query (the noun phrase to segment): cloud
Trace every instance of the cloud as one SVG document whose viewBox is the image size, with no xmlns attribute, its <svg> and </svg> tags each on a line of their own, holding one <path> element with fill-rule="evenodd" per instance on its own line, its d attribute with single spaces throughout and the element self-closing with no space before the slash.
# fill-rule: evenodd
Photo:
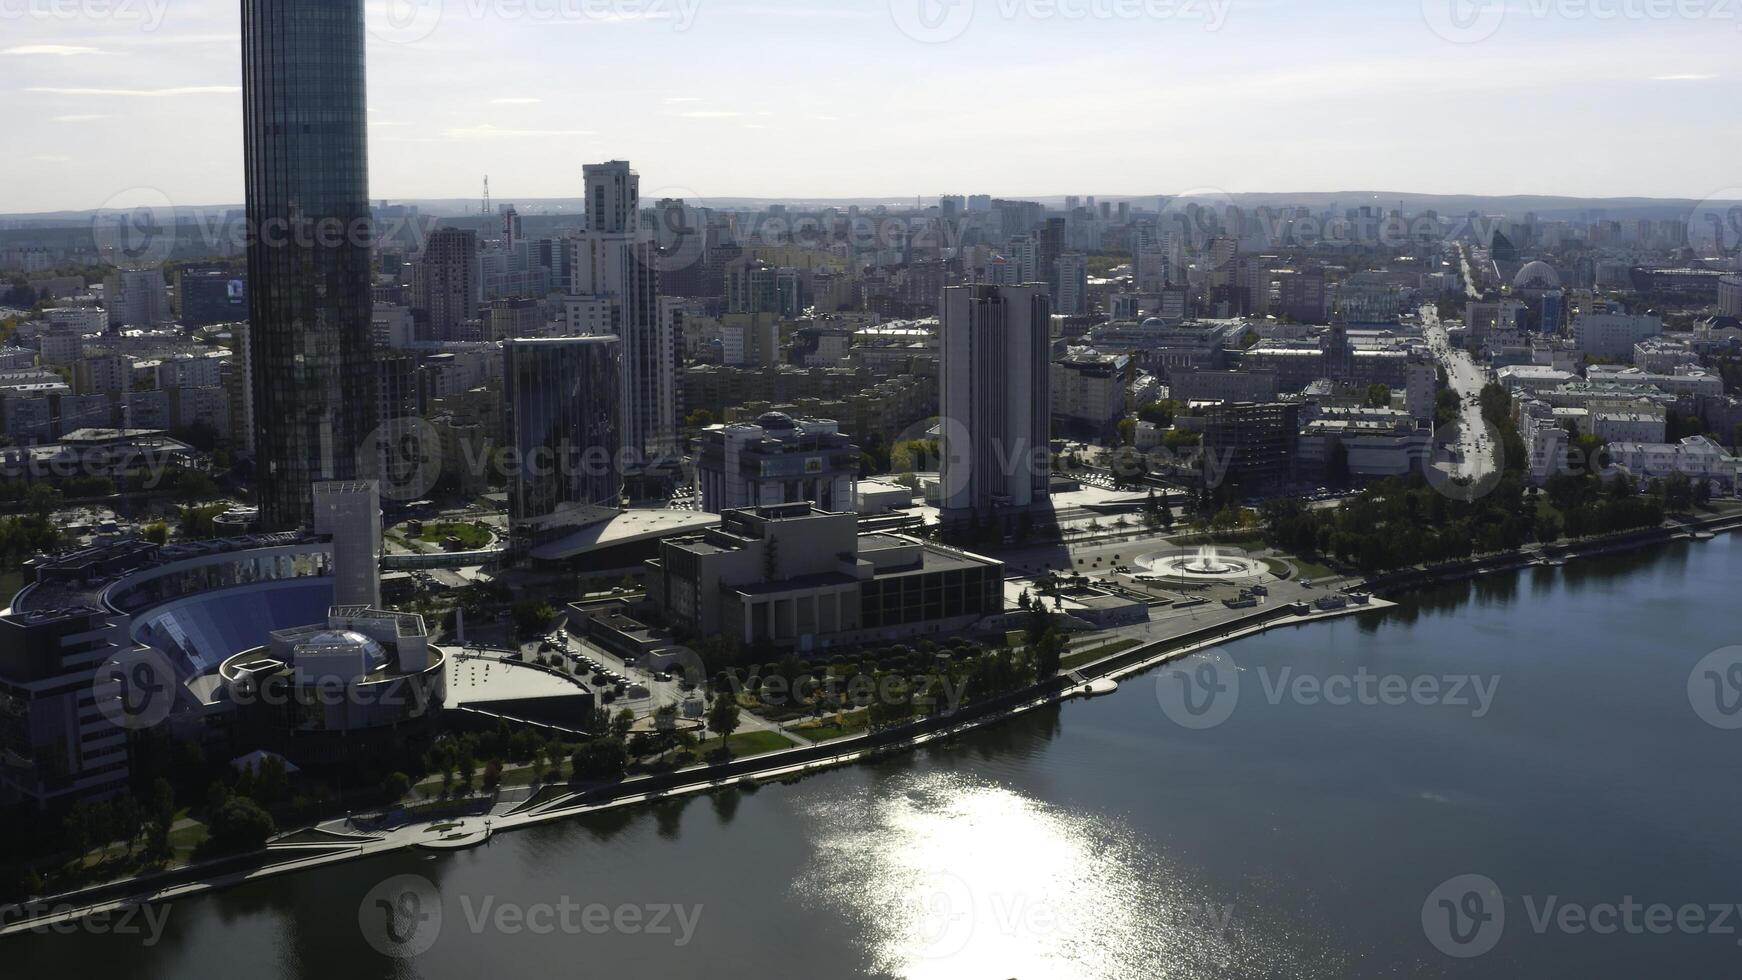
<svg viewBox="0 0 1742 980">
<path fill-rule="evenodd" d="M 668 97 L 663 100 L 664 104 L 673 105 L 699 102 L 703 100 L 697 97 Z"/>
<path fill-rule="evenodd" d="M 62 123 L 77 123 L 95 121 L 110 118 L 105 114 L 71 114 L 51 117 L 51 121 Z"/>
<path fill-rule="evenodd" d="M 684 118 L 699 119 L 732 118 L 738 117 L 740 113 L 733 111 L 689 111 L 681 114 Z"/>
<path fill-rule="evenodd" d="M 35 155 L 32 159 L 42 162 L 49 163 L 71 163 L 71 157 L 55 155 Z"/>
<path fill-rule="evenodd" d="M 0 55 L 38 55 L 69 56 L 104 53 L 97 48 L 84 46 L 51 44 L 17 46 L 0 50 Z"/>
<path fill-rule="evenodd" d="M 544 130 L 499 128 L 488 124 L 478 126 L 446 129 L 439 133 L 441 137 L 448 140 L 484 140 L 538 137 L 574 136 L 592 136 L 597 134 L 590 130 Z"/>
<path fill-rule="evenodd" d="M 543 100 L 537 97 L 499 97 L 491 99 L 491 104 L 498 105 L 524 105 L 541 103 Z"/>
<path fill-rule="evenodd" d="M 158 89 L 121 89 L 38 87 L 32 86 L 24 90 L 33 93 L 74 96 L 111 97 L 172 97 L 192 95 L 240 93 L 241 89 L 237 86 L 200 86 Z"/>
<path fill-rule="evenodd" d="M 1700 81 L 1718 79 L 1720 75 L 1714 74 L 1702 74 L 1687 73 L 1656 76 L 1650 80 L 1664 82 L 1677 81 Z"/>
</svg>

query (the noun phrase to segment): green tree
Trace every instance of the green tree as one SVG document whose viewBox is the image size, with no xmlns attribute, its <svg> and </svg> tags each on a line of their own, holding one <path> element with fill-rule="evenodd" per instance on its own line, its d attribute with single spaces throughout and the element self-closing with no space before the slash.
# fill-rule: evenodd
<svg viewBox="0 0 1742 980">
<path fill-rule="evenodd" d="M 259 849 L 276 831 L 276 825 L 271 815 L 250 799 L 242 797 L 233 797 L 224 803 L 212 817 L 209 824 L 210 837 L 209 845 L 216 853 L 234 853 Z"/>
<path fill-rule="evenodd" d="M 729 740 L 732 734 L 737 731 L 740 725 L 740 708 L 735 698 L 728 692 L 723 692 L 715 697 L 709 708 L 706 721 L 709 731 L 722 739 L 722 751 L 726 756 L 730 756 Z"/>
<path fill-rule="evenodd" d="M 143 536 L 149 542 L 160 545 L 168 544 L 170 530 L 165 522 L 159 521 L 146 526 L 143 530 Z"/>
<path fill-rule="evenodd" d="M 626 770 L 628 758 L 623 742 L 612 738 L 599 738 L 582 743 L 572 755 L 573 775 L 576 781 L 599 781 L 620 779 Z"/>
<path fill-rule="evenodd" d="M 634 724 L 635 718 L 634 712 L 628 708 L 623 708 L 610 720 L 609 729 L 611 737 L 621 740 L 627 738 Z"/>
</svg>

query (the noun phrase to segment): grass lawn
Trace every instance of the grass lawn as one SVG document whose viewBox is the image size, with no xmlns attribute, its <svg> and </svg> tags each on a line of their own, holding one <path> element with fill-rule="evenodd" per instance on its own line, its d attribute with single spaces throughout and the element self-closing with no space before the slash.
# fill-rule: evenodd
<svg viewBox="0 0 1742 980">
<path fill-rule="evenodd" d="M 169 835 L 169 841 L 176 863 L 186 863 L 198 848 L 205 843 L 209 836 L 208 828 L 204 824 L 196 823 L 191 825 L 172 830 Z"/>
<path fill-rule="evenodd" d="M 449 537 L 457 538 L 466 550 L 478 550 L 488 546 L 492 539 L 491 532 L 468 523 L 441 523 L 443 524 L 425 525 L 419 539 L 426 542 L 439 544 Z"/>
<path fill-rule="evenodd" d="M 1325 565 L 1309 561 L 1300 557 L 1290 556 L 1288 560 L 1298 571 L 1298 577 L 1305 579 L 1321 579 L 1338 577 L 1339 573 Z"/>
<path fill-rule="evenodd" d="M 790 726 L 800 735 L 813 741 L 824 741 L 862 733 L 869 728 L 868 712 L 861 710 L 842 713 L 837 717 L 826 716 L 821 724 L 812 725 Z"/>
<path fill-rule="evenodd" d="M 1139 646 L 1143 642 L 1137 639 L 1127 638 L 1088 647 L 1076 652 L 1071 653 L 1061 658 L 1061 670 L 1069 670 Z"/>
<path fill-rule="evenodd" d="M 728 744 L 733 758 L 740 758 L 762 754 L 792 747 L 793 742 L 781 734 L 762 730 L 732 734 Z M 722 739 L 712 738 L 699 743 L 695 750 L 699 758 L 708 758 L 722 748 Z"/>
</svg>

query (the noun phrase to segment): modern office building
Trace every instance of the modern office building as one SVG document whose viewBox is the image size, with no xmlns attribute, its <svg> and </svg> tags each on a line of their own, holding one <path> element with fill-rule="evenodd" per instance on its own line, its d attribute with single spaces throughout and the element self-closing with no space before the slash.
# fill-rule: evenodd
<svg viewBox="0 0 1742 980">
<path fill-rule="evenodd" d="M 950 521 L 971 520 L 1003 510 L 1027 508 L 1046 500 L 1051 476 L 1047 458 L 1052 407 L 1049 331 L 1052 305 L 1043 286 L 954 286 L 945 290 L 940 336 L 941 468 L 943 518 Z"/>
<path fill-rule="evenodd" d="M 682 348 L 674 348 L 659 306 L 659 262 L 656 244 L 638 228 L 639 177 L 624 160 L 584 166 L 588 227 L 570 240 L 571 293 L 566 302 L 572 332 L 617 336 L 620 340 L 621 443 L 644 461 L 667 454 L 677 449 L 676 413 L 672 406 L 677 389 L 676 370 Z"/>
<path fill-rule="evenodd" d="M 118 327 L 148 327 L 172 320 L 172 313 L 162 269 L 155 267 L 117 269 L 105 278 L 104 298 L 109 323 Z"/>
<path fill-rule="evenodd" d="M 334 601 L 342 606 L 380 606 L 380 561 L 382 550 L 382 523 L 378 485 L 372 481 L 321 482 L 314 486 L 314 533 L 332 537 Z"/>
<path fill-rule="evenodd" d="M 1288 271 L 1278 274 L 1280 312 L 1285 316 L 1299 323 L 1318 324 L 1326 322 L 1330 304 L 1330 297 L 1324 273 L 1318 270 L 1306 271 Z"/>
<path fill-rule="evenodd" d="M 133 647 L 126 634 L 127 617 L 110 610 L 81 605 L 24 610 L 9 609 L 0 614 L 0 802 L 27 801 L 39 806 L 65 798 L 106 795 L 125 789 L 130 773 L 127 731 L 112 719 L 120 716 L 97 705 L 99 672 Z"/>
<path fill-rule="evenodd" d="M 860 461 L 860 450 L 833 420 L 795 419 L 783 413 L 773 412 L 761 416 L 755 422 L 713 426 L 701 433 L 697 476 L 704 512 L 714 513 L 773 504 L 810 502 L 827 511 L 851 510 Z"/>
<path fill-rule="evenodd" d="M 1219 477 L 1220 484 L 1251 494 L 1274 492 L 1294 479 L 1299 409 L 1294 403 L 1224 403 L 1207 409 L 1202 446 L 1213 478 Z"/>
<path fill-rule="evenodd" d="M 201 326 L 242 321 L 248 317 L 247 285 L 245 274 L 227 266 L 185 266 L 177 272 L 176 294 L 180 309 L 180 322 L 186 326 Z"/>
<path fill-rule="evenodd" d="M 355 477 L 359 454 L 375 425 L 374 368 L 371 358 L 371 284 L 365 72 L 365 26 L 362 0 L 243 0 L 241 23 L 246 216 L 249 228 L 248 273 L 258 498 L 263 528 L 275 531 L 303 526 L 312 518 L 312 484 Z"/>
<path fill-rule="evenodd" d="M 477 233 L 473 230 L 447 227 L 434 230 L 430 235 L 422 255 L 416 264 L 413 289 L 414 309 L 425 317 L 425 338 L 438 341 L 463 341 L 479 339 L 481 329 L 477 323 L 481 298 Z"/>
<path fill-rule="evenodd" d="M 620 338 L 608 337 L 518 338 L 504 343 L 504 394 L 508 437 L 516 456 L 507 479 L 511 532 L 516 545 L 533 545 L 581 526 L 610 518 L 621 509 L 622 483 L 618 415 L 620 411 Z"/>
<path fill-rule="evenodd" d="M 1057 261 L 1057 275 L 1059 283 L 1057 294 L 1056 313 L 1071 316 L 1084 314 L 1089 311 L 1088 302 L 1087 257 L 1080 253 L 1064 253 Z"/>
<path fill-rule="evenodd" d="M 649 595 L 675 630 L 692 636 L 730 635 L 748 647 L 770 644 L 808 650 L 833 644 L 957 631 L 1003 611 L 1003 564 L 991 559 L 886 533 L 858 534 L 856 515 L 821 511 L 807 502 L 725 512 L 719 525 L 695 535 L 662 540 L 659 558 L 647 562 Z"/>
</svg>

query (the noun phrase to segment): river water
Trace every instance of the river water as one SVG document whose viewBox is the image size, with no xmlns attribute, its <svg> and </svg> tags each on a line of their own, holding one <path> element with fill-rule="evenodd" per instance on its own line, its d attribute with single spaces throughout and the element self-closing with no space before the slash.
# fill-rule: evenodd
<svg viewBox="0 0 1742 980">
<path fill-rule="evenodd" d="M 0 942 L 6 976 L 224 978 L 737 977 L 1104 978 L 1736 975 L 1742 967 L 1741 729 L 1727 730 L 1742 674 L 1707 656 L 1738 642 L 1742 541 L 1733 536 L 1452 585 L 1408 596 L 1398 608 L 1244 639 L 1208 657 L 1125 680 L 1116 695 L 1062 706 L 906 756 L 749 791 L 719 794 L 501 835 L 483 849 L 442 856 L 406 853 L 238 888 L 172 906 L 155 943 L 138 934 L 29 935 Z"/>
</svg>

